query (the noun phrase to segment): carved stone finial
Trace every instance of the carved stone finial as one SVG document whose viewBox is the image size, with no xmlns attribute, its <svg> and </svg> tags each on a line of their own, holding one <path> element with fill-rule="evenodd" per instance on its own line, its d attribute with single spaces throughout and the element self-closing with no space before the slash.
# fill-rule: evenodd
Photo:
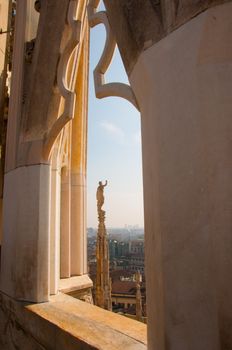
<svg viewBox="0 0 232 350">
<path fill-rule="evenodd" d="M 138 321 L 142 321 L 142 302 L 141 287 L 142 277 L 140 273 L 140 271 L 137 271 L 135 276 L 136 284 L 136 318 Z"/>
</svg>

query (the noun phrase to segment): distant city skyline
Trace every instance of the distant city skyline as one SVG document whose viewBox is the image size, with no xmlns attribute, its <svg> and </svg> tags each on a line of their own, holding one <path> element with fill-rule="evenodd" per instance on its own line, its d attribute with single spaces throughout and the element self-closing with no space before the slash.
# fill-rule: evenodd
<svg viewBox="0 0 232 350">
<path fill-rule="evenodd" d="M 143 228 L 143 201 L 142 178 L 141 141 L 140 117 L 139 112 L 128 102 L 122 99 L 114 97 L 100 100 L 95 97 L 93 81 L 93 71 L 102 53 L 105 42 L 105 30 L 102 24 L 91 30 L 90 61 L 89 111 L 88 140 L 88 161 L 87 184 L 87 205 L 88 209 L 87 222 L 87 227 L 97 227 L 97 218 L 96 193 L 98 182 L 108 180 L 108 185 L 105 189 L 105 200 L 104 209 L 106 212 L 106 223 L 107 227 L 123 227 L 126 225 L 138 225 Z M 118 51 L 116 51 L 112 65 L 107 73 L 107 81 L 115 81 L 128 82 L 126 74 Z"/>
</svg>

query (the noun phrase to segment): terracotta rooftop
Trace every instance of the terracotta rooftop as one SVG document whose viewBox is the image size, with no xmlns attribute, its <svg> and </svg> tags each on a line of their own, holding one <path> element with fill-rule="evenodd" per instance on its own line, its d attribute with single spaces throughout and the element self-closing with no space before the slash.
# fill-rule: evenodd
<svg viewBox="0 0 232 350">
<path fill-rule="evenodd" d="M 136 293 L 136 283 L 132 281 L 123 281 L 117 280 L 112 283 L 112 294 L 124 294 L 135 295 Z"/>
</svg>

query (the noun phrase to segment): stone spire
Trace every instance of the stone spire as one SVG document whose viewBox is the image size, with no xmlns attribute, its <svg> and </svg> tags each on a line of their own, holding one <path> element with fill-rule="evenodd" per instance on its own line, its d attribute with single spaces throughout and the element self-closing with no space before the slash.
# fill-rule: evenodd
<svg viewBox="0 0 232 350">
<path fill-rule="evenodd" d="M 141 289 L 140 284 L 142 281 L 142 277 L 139 271 L 137 271 L 135 276 L 136 282 L 136 318 L 138 321 L 142 321 L 142 302 Z"/>
<path fill-rule="evenodd" d="M 96 288 L 95 304 L 100 307 L 108 310 L 112 310 L 111 291 L 111 283 L 109 275 L 109 250 L 106 230 L 105 223 L 105 212 L 102 208 L 104 201 L 104 188 L 107 184 L 107 180 L 104 185 L 100 181 L 97 191 L 97 200 L 98 218 L 99 222 L 98 226 L 97 243 L 96 251 L 97 265 Z"/>
</svg>

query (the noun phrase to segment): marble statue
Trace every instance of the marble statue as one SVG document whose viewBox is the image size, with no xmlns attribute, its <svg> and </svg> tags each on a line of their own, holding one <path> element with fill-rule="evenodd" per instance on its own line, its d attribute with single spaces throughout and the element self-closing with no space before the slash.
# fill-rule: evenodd
<svg viewBox="0 0 232 350">
<path fill-rule="evenodd" d="M 100 180 L 99 183 L 99 185 L 97 189 L 96 197 L 97 201 L 97 206 L 98 212 L 99 214 L 104 203 L 104 187 L 107 186 L 107 181 L 106 179 L 104 186 L 103 184 Z"/>
</svg>

